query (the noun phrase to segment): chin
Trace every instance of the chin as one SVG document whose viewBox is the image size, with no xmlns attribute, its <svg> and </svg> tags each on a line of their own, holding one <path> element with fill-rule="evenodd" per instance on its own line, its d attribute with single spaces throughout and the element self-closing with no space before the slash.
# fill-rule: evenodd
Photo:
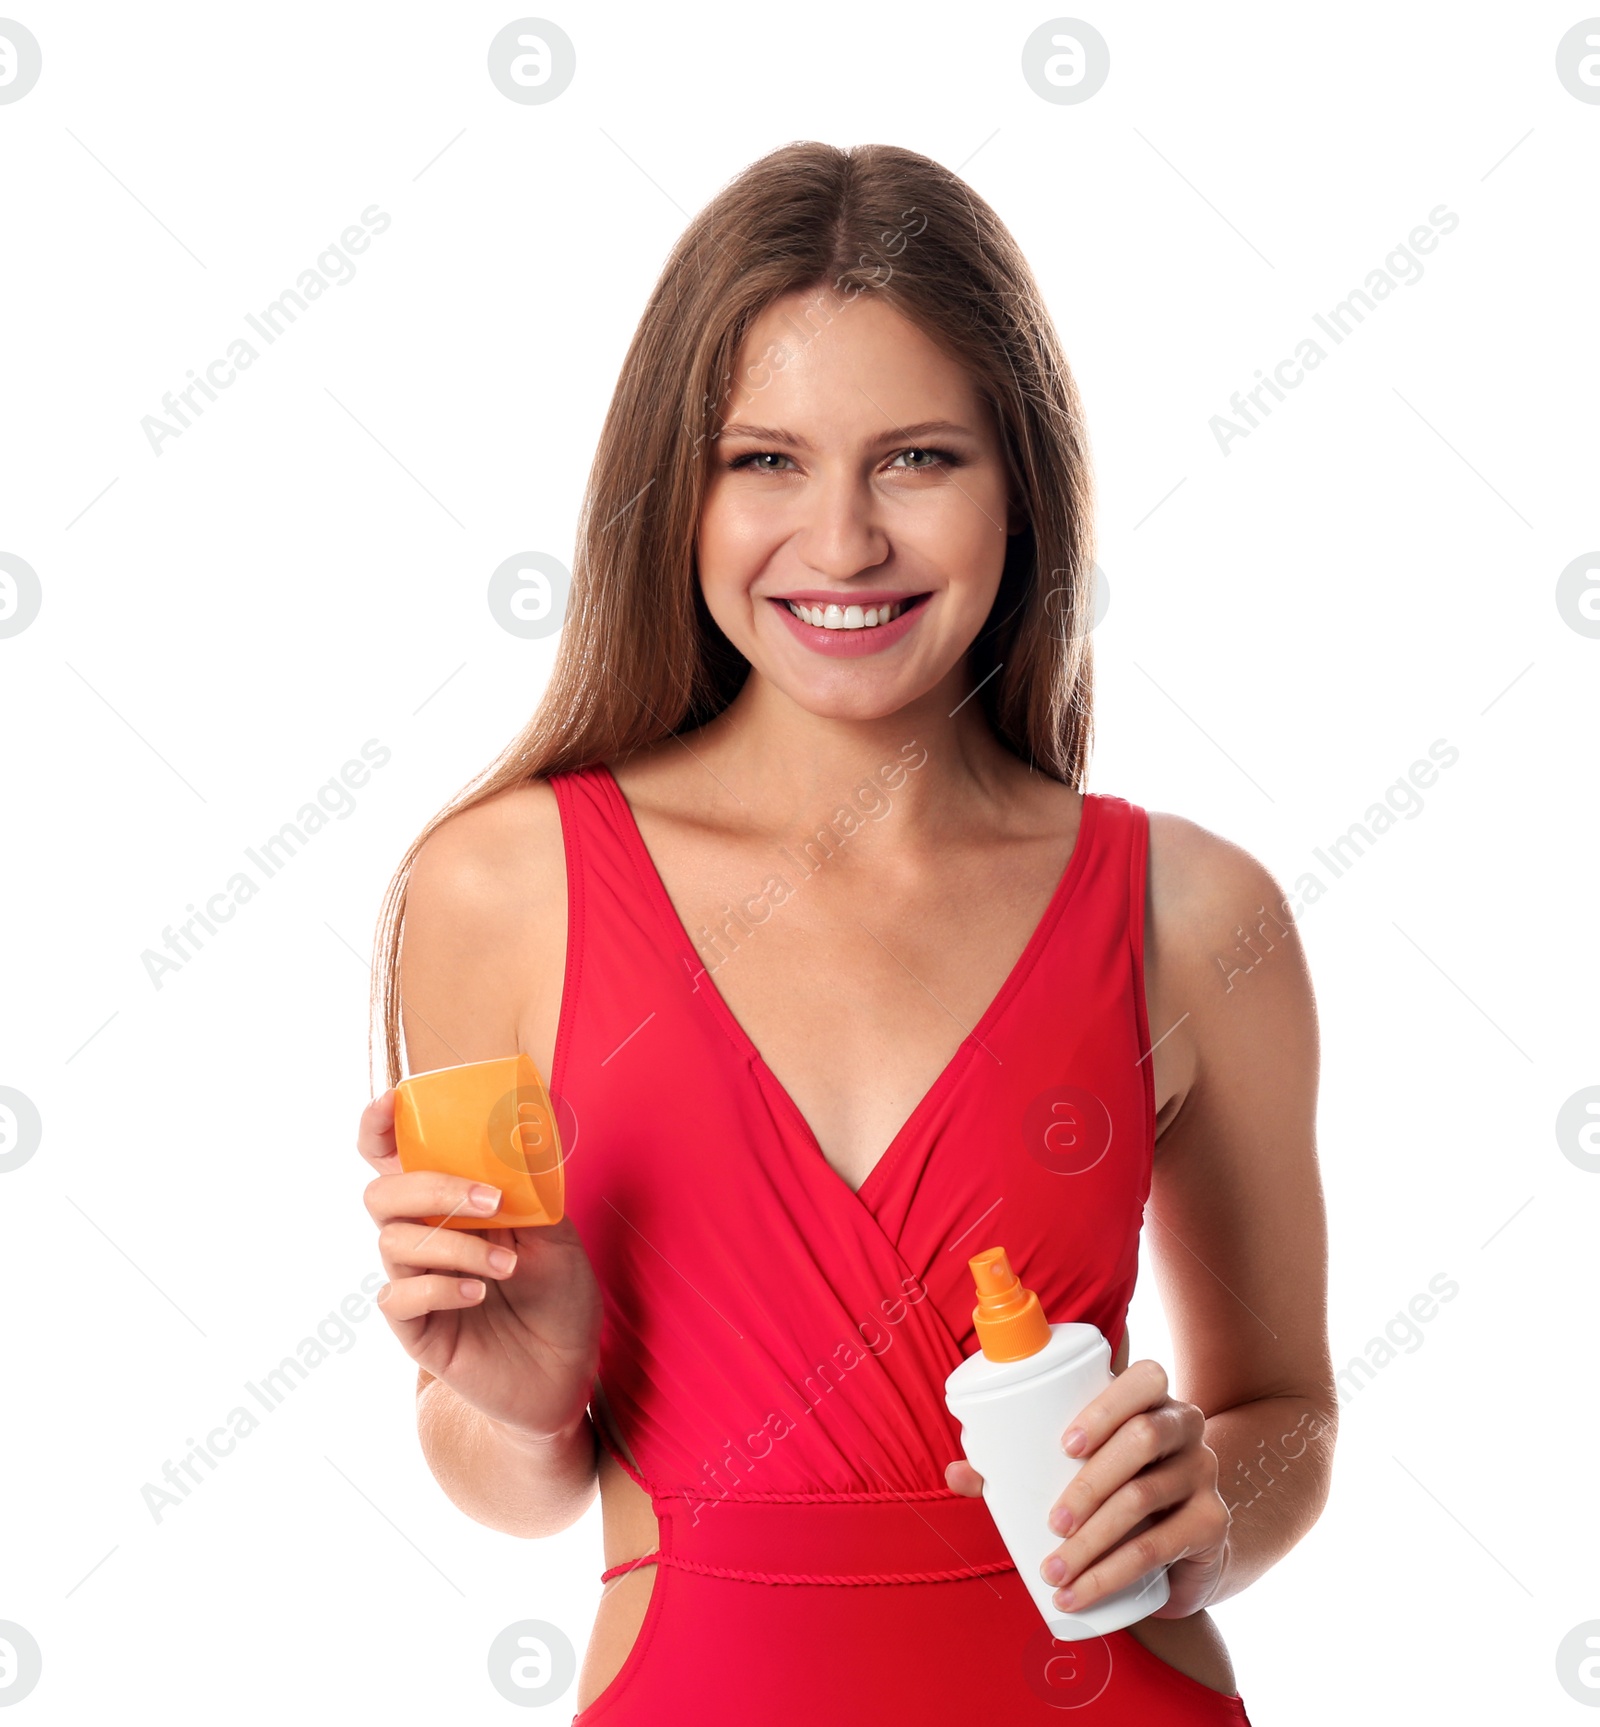
<svg viewBox="0 0 1600 1727">
<path fill-rule="evenodd" d="M 797 706 L 816 718 L 840 721 L 865 722 L 887 718 L 901 711 L 926 693 L 903 687 L 899 680 L 885 681 L 874 688 L 861 679 L 862 687 L 847 690 L 804 686 L 797 687 L 777 680 L 768 680 Z"/>
</svg>

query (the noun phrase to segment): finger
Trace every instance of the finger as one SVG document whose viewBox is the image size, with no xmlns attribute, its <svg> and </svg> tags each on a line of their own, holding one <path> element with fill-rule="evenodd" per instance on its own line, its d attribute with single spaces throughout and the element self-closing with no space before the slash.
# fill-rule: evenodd
<svg viewBox="0 0 1600 1727">
<path fill-rule="evenodd" d="M 474 1232 L 430 1226 L 409 1218 L 392 1219 L 381 1227 L 377 1241 L 386 1274 L 393 1279 L 428 1270 L 459 1271 L 466 1274 L 485 1275 L 498 1279 L 512 1275 L 519 1261 L 515 1249 Z"/>
<path fill-rule="evenodd" d="M 1050 1513 L 1049 1525 L 1057 1534 L 1068 1535 L 1081 1528 L 1114 1493 L 1158 1460 L 1187 1450 L 1192 1445 L 1192 1426 L 1185 1412 L 1195 1407 L 1168 1402 L 1155 1409 L 1143 1409 L 1130 1416 L 1076 1473 Z"/>
<path fill-rule="evenodd" d="M 497 1210 L 501 1202 L 501 1189 L 463 1177 L 432 1171 L 399 1171 L 378 1176 L 366 1186 L 363 1196 L 370 1216 L 381 1225 L 396 1217 L 415 1218 L 434 1215 L 481 1219 Z"/>
<path fill-rule="evenodd" d="M 392 1280 L 377 1298 L 377 1305 L 386 1318 L 397 1326 L 432 1312 L 476 1306 L 483 1300 L 487 1287 L 481 1279 L 459 1280 L 436 1273 Z"/>
<path fill-rule="evenodd" d="M 1193 1498 L 1199 1486 L 1195 1471 L 1182 1460 L 1145 1470 L 1117 1489 L 1041 1564 L 1041 1575 L 1054 1584 L 1066 1583 L 1104 1561 L 1127 1539 L 1142 1534 L 1153 1521 Z"/>
<path fill-rule="evenodd" d="M 1080 1413 L 1062 1435 L 1062 1447 L 1071 1456 L 1086 1457 L 1138 1412 L 1165 1401 L 1168 1391 L 1167 1375 L 1159 1363 L 1147 1358 L 1128 1367 Z"/>
<path fill-rule="evenodd" d="M 1214 1522 L 1202 1504 L 1192 1500 L 1141 1531 L 1132 1534 L 1109 1553 L 1057 1590 L 1052 1600 L 1062 1610 L 1081 1611 L 1094 1602 L 1144 1578 L 1159 1568 L 1169 1567 L 1192 1554 L 1212 1549 L 1221 1537 L 1214 1534 Z"/>
<path fill-rule="evenodd" d="M 392 1088 L 376 1096 L 363 1110 L 358 1126 L 357 1147 L 363 1158 L 375 1166 L 385 1168 L 393 1167 L 387 1161 L 397 1156 L 394 1134 L 394 1108 L 395 1092 Z"/>
<path fill-rule="evenodd" d="M 947 1465 L 945 1473 L 946 1483 L 953 1491 L 968 1496 L 982 1496 L 983 1478 L 970 1463 L 963 1459 L 958 1459 Z"/>
<path fill-rule="evenodd" d="M 1051 1526 L 1058 1535 L 1066 1535 L 1083 1526 L 1115 1491 L 1158 1461 L 1188 1451 L 1198 1436 L 1188 1417 L 1194 1406 L 1169 1401 L 1155 1409 L 1141 1409 L 1121 1425 L 1070 1480 L 1051 1512 Z"/>
</svg>

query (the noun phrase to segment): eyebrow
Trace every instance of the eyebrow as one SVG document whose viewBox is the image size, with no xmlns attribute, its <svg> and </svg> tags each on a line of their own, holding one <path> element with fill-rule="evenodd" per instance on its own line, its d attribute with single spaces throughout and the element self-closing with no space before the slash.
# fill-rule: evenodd
<svg viewBox="0 0 1600 1727">
<path fill-rule="evenodd" d="M 717 434 L 718 440 L 737 438 L 772 444 L 785 444 L 814 452 L 814 446 L 805 438 L 788 430 L 739 422 L 725 424 Z M 895 428 L 870 439 L 870 443 L 908 442 L 935 434 L 948 435 L 952 433 L 971 438 L 976 435 L 968 426 L 946 420 L 927 420 L 908 426 Z"/>
</svg>

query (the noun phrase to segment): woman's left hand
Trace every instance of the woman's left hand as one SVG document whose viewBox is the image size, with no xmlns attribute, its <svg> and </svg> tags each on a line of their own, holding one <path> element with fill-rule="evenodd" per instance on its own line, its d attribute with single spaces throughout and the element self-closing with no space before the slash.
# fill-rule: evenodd
<svg viewBox="0 0 1600 1727">
<path fill-rule="evenodd" d="M 1167 1373 L 1158 1362 L 1146 1358 L 1127 1367 L 1076 1419 L 1067 1433 L 1084 1432 L 1068 1453 L 1086 1460 L 1050 1512 L 1049 1529 L 1066 1537 L 1045 1561 L 1041 1573 L 1058 1586 L 1052 1599 L 1061 1611 L 1078 1612 L 1162 1566 L 1169 1566 L 1169 1600 L 1150 1617 L 1181 1618 L 1203 1609 L 1218 1588 L 1226 1558 L 1231 1515 L 1218 1490 L 1219 1459 L 1204 1441 L 1205 1418 L 1198 1406 L 1169 1398 Z M 946 1481 L 954 1492 L 981 1495 L 982 1477 L 963 1459 L 947 1465 Z"/>
</svg>

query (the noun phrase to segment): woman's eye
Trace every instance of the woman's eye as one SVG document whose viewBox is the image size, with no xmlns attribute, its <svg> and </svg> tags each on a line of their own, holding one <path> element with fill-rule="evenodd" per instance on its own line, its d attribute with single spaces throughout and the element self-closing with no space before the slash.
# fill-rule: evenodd
<svg viewBox="0 0 1600 1727">
<path fill-rule="evenodd" d="M 951 451 L 929 447 L 915 446 L 899 452 L 889 465 L 894 466 L 907 457 L 921 458 L 899 469 L 904 472 L 933 471 L 940 467 L 953 468 L 961 465 L 961 458 Z M 788 462 L 792 459 L 780 452 L 757 450 L 736 458 L 727 464 L 730 470 L 748 470 L 771 473 L 784 471 L 776 464 Z"/>
</svg>

